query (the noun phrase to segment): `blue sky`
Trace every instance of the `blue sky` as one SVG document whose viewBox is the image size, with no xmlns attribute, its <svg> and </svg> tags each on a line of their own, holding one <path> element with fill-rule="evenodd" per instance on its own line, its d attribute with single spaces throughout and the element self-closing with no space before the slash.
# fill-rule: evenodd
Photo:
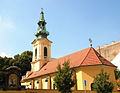
<svg viewBox="0 0 120 93">
<path fill-rule="evenodd" d="M 92 38 L 93 42 L 93 46 L 95 49 L 98 45 L 102 46 L 105 44 L 110 44 L 112 40 L 113 41 L 120 41 L 120 0 L 0 0 L 0 55 L 13 56 L 27 50 L 32 50 L 32 46 L 31 42 L 36 38 L 34 34 L 36 31 L 37 33 L 37 26 L 38 28 L 37 22 L 39 21 L 41 9 L 42 7 L 44 10 L 45 17 L 47 24 L 47 29 L 50 33 L 49 37 L 47 38 L 52 41 L 53 41 L 52 46 L 52 57 L 57 58 L 64 56 L 69 54 L 89 47 L 89 38 Z"/>
</svg>

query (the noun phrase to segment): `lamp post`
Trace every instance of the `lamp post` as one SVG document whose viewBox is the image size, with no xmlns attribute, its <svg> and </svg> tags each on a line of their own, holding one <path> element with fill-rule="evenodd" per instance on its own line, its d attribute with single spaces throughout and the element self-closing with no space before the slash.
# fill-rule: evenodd
<svg viewBox="0 0 120 93">
<path fill-rule="evenodd" d="M 84 79 L 83 84 L 85 88 L 85 93 L 86 93 L 86 92 L 87 80 L 85 80 Z"/>
</svg>

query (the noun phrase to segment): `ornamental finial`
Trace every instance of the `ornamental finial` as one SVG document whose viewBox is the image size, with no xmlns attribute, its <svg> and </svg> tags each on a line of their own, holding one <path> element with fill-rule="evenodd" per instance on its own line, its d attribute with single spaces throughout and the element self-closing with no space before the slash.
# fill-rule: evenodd
<svg viewBox="0 0 120 93">
<path fill-rule="evenodd" d="M 89 38 L 90 45 L 92 48 L 92 40 L 93 39 Z"/>
</svg>

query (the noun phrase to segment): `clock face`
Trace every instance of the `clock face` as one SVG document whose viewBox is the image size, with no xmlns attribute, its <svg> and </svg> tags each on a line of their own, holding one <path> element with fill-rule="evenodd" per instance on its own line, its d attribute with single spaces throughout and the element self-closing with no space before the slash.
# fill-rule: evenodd
<svg viewBox="0 0 120 93">
<path fill-rule="evenodd" d="M 17 88 L 18 86 L 18 78 L 16 74 L 10 74 L 9 76 L 8 87 L 11 88 Z"/>
</svg>

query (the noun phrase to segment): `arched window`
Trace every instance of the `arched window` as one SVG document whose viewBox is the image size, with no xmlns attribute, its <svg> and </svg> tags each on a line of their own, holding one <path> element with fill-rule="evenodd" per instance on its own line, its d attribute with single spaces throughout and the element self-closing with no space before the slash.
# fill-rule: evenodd
<svg viewBox="0 0 120 93">
<path fill-rule="evenodd" d="M 46 77 L 45 82 L 48 82 L 48 78 L 47 79 Z"/>
<path fill-rule="evenodd" d="M 44 56 L 47 56 L 47 49 L 48 48 L 44 47 Z"/>
<path fill-rule="evenodd" d="M 37 47 L 35 50 L 35 57 L 37 57 Z"/>
<path fill-rule="evenodd" d="M 39 89 L 39 80 L 37 80 L 37 85 L 36 89 Z"/>
<path fill-rule="evenodd" d="M 91 89 L 93 92 L 93 87 L 94 83 L 91 83 Z"/>
</svg>

